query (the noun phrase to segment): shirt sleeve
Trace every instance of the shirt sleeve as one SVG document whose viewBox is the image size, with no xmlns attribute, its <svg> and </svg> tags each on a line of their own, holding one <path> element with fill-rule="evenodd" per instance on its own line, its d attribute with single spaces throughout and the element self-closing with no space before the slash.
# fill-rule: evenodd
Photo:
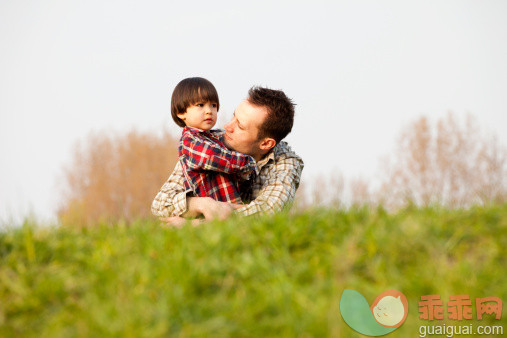
<svg viewBox="0 0 507 338">
<path fill-rule="evenodd" d="M 236 212 L 245 216 L 263 213 L 274 213 L 279 211 L 294 201 L 295 194 L 300 182 L 301 175 L 304 165 L 303 161 L 298 157 L 287 157 L 277 161 L 273 168 L 274 174 L 266 182 L 255 199 L 250 203 L 236 210 Z"/>
<path fill-rule="evenodd" d="M 187 205 L 186 201 L 187 193 L 191 190 L 185 190 L 184 183 L 185 180 L 180 162 L 178 161 L 173 172 L 161 188 L 152 203 L 151 208 L 152 214 L 158 217 L 165 217 L 180 216 L 187 211 Z"/>
<path fill-rule="evenodd" d="M 190 169 L 194 170 L 199 169 L 214 171 L 229 174 L 245 174 L 253 171 L 257 173 L 257 168 L 255 160 L 250 156 L 228 149 L 219 143 L 194 134 L 187 133 L 182 136 L 180 144 L 180 157 Z"/>
</svg>

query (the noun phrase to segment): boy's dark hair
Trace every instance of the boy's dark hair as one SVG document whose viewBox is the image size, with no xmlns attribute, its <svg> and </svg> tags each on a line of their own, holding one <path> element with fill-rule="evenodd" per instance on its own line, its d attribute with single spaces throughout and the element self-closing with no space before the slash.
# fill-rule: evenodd
<svg viewBox="0 0 507 338">
<path fill-rule="evenodd" d="M 289 134 L 292 128 L 294 119 L 294 104 L 291 99 L 287 97 L 283 91 L 254 86 L 249 91 L 247 101 L 256 106 L 266 107 L 268 111 L 268 114 L 264 122 L 260 125 L 259 130 L 258 139 L 266 137 L 271 137 L 278 143 Z"/>
<path fill-rule="evenodd" d="M 218 94 L 214 86 L 209 80 L 199 77 L 193 77 L 191 78 L 187 78 L 179 82 L 172 93 L 171 104 L 171 116 L 178 126 L 182 127 L 186 126 L 183 120 L 182 120 L 176 115 L 179 113 L 184 113 L 188 107 L 199 102 L 212 102 L 217 104 L 217 112 L 219 109 L 219 101 Z"/>
</svg>

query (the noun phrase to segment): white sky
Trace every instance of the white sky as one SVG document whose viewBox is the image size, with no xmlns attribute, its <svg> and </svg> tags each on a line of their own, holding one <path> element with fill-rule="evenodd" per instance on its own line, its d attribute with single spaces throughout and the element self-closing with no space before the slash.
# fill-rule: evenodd
<svg viewBox="0 0 507 338">
<path fill-rule="evenodd" d="M 186 76 L 204 76 L 218 88 L 221 104 L 219 127 L 223 126 L 253 84 L 284 90 L 297 104 L 295 125 L 287 140 L 305 161 L 303 180 L 337 169 L 347 177 L 368 176 L 375 172 L 380 156 L 391 153 L 401 126 L 423 114 L 437 119 L 451 110 L 460 116 L 471 112 L 483 127 L 496 133 L 504 144 L 507 109 L 507 1 L 262 1 L 188 1 L 77 1 L 3 1 L 0 6 L 0 220 L 32 213 L 41 218 L 52 217 L 59 197 L 57 187 L 62 178 L 61 167 L 69 160 L 73 144 L 93 130 L 109 129 L 123 132 L 131 127 L 158 132 L 165 125 L 179 134 L 169 115 L 170 95 L 175 85 Z"/>
</svg>

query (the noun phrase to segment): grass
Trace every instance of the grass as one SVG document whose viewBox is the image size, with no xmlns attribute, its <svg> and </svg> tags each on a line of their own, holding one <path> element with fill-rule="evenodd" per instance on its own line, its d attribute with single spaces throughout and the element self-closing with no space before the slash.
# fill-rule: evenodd
<svg viewBox="0 0 507 338">
<path fill-rule="evenodd" d="M 445 304 L 453 294 L 470 294 L 473 304 L 476 297 L 496 296 L 507 301 L 507 205 L 460 210 L 408 208 L 391 215 L 382 209 L 361 209 L 347 210 L 320 209 L 298 214 L 281 214 L 259 218 L 236 218 L 223 222 L 214 222 L 200 227 L 164 228 L 156 221 L 139 221 L 129 226 L 120 224 L 114 227 L 101 225 L 91 228 L 38 227 L 30 224 L 0 233 L 0 337 L 110 336 L 151 337 L 172 335 L 187 336 L 359 336 L 344 323 L 339 312 L 340 294 L 346 287 L 362 293 L 370 303 L 385 289 L 402 290 L 409 302 L 409 315 L 404 325 L 388 337 L 417 337 L 419 325 L 503 325 L 507 330 L 505 310 L 501 321 L 488 316 L 481 323 L 475 320 L 459 322 L 445 320 L 429 322 L 419 319 L 418 304 L 422 295 L 441 294 Z"/>
</svg>

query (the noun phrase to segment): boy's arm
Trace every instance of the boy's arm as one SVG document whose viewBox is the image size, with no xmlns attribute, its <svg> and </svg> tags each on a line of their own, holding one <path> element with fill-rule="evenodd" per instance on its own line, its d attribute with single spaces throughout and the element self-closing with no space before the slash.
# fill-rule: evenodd
<svg viewBox="0 0 507 338">
<path fill-rule="evenodd" d="M 257 168 L 255 160 L 250 156 L 231 150 L 220 144 L 194 134 L 185 133 L 180 142 L 180 157 L 184 159 L 186 165 L 191 169 L 200 169 L 214 171 L 229 174 L 245 174 L 253 171 L 257 173 Z"/>
<path fill-rule="evenodd" d="M 278 160 L 271 170 L 270 177 L 275 178 L 266 180 L 266 184 L 262 188 L 256 198 L 250 203 L 236 210 L 236 212 L 245 216 L 263 213 L 274 213 L 280 211 L 294 200 L 295 194 L 300 182 L 301 175 L 304 165 L 303 161 L 297 156 L 293 157 L 291 156 Z"/>
</svg>

